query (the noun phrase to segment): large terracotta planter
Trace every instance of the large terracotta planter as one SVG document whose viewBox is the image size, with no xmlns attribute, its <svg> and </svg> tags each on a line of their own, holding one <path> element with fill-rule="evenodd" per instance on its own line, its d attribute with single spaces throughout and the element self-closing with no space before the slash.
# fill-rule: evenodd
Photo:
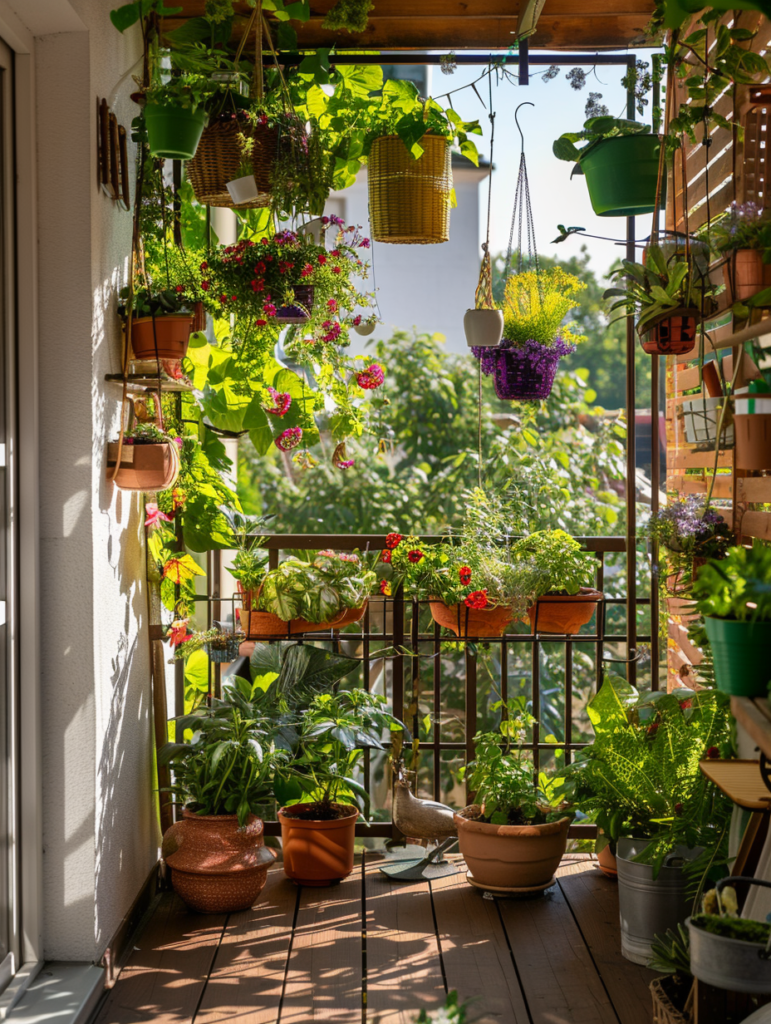
<svg viewBox="0 0 771 1024">
<path fill-rule="evenodd" d="M 658 355 L 683 355 L 692 351 L 696 344 L 701 311 L 695 307 L 681 307 L 667 312 L 645 325 L 642 330 L 639 324 L 637 328 L 640 339 L 641 346 L 646 353 Z"/>
<path fill-rule="evenodd" d="M 731 302 L 747 300 L 764 288 L 764 269 L 761 252 L 757 250 L 746 249 L 735 251 L 731 260 L 722 266 L 726 288 L 731 298 Z"/>
<path fill-rule="evenodd" d="M 435 622 L 459 636 L 470 637 L 501 636 L 514 616 L 511 607 L 490 607 L 483 609 L 472 609 L 461 603 L 448 606 L 443 601 L 429 600 L 430 610 Z"/>
<path fill-rule="evenodd" d="M 263 845 L 263 820 L 251 814 L 244 828 L 239 828 L 237 814 L 201 816 L 185 808 L 182 819 L 168 829 L 163 838 L 162 855 L 171 870 L 171 881 L 176 892 L 192 910 L 202 913 L 228 913 L 251 908 L 265 885 L 268 869 L 275 859 L 275 853 Z"/>
<path fill-rule="evenodd" d="M 496 891 L 536 891 L 548 888 L 565 852 L 570 819 L 566 817 L 546 824 L 517 826 L 491 824 L 467 818 L 456 812 L 454 819 L 458 832 L 460 851 L 469 870 L 468 879 L 475 887 Z"/>
<path fill-rule="evenodd" d="M 162 316 L 137 318 L 132 321 L 131 345 L 135 359 L 182 359 L 186 355 L 194 319 L 193 313 Z"/>
<path fill-rule="evenodd" d="M 280 810 L 278 816 L 281 826 L 284 867 L 287 876 L 299 884 L 307 886 L 325 886 L 347 877 L 353 869 L 354 855 L 355 825 L 359 811 L 351 805 L 333 805 L 345 808 L 350 812 L 344 817 L 329 821 L 305 820 L 291 816 L 291 812 L 312 806 L 308 804 L 298 804 Z"/>
<path fill-rule="evenodd" d="M 367 606 L 367 600 L 359 608 L 343 609 L 335 619 L 319 623 L 312 623 L 302 618 L 293 619 L 288 622 L 271 613 L 260 611 L 251 611 L 245 607 L 239 610 L 239 618 L 247 639 L 256 639 L 268 637 L 287 637 L 298 633 L 317 632 L 333 629 L 339 629 L 358 621 L 363 617 Z"/>
<path fill-rule="evenodd" d="M 765 413 L 754 413 L 749 415 L 737 414 L 734 417 L 736 456 L 736 468 L 744 470 L 755 470 L 759 471 L 771 469 L 771 414 Z"/>
<path fill-rule="evenodd" d="M 582 587 L 577 595 L 566 596 L 546 595 L 538 599 L 535 605 L 528 609 L 528 614 L 531 630 L 541 632 L 568 635 L 578 633 L 581 627 L 590 621 L 596 609 L 597 605 L 604 595 L 596 589 Z"/>
<path fill-rule="evenodd" d="M 168 489 L 175 482 L 180 470 L 179 448 L 175 442 L 168 442 L 149 444 L 129 444 L 124 441 L 121 452 L 119 468 L 113 482 L 121 489 L 152 492 Z M 107 463 L 107 472 L 108 480 L 113 479 L 112 475 L 118 456 L 118 442 L 110 442 L 108 446 Z"/>
</svg>

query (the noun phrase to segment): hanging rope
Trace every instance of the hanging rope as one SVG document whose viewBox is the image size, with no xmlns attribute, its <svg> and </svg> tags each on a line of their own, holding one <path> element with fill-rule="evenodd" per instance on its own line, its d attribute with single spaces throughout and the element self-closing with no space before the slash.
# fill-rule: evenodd
<svg viewBox="0 0 771 1024">
<path fill-rule="evenodd" d="M 535 270 L 537 276 L 541 275 L 536 246 L 534 223 L 526 162 L 523 133 L 518 120 L 518 113 L 523 105 L 535 106 L 529 101 L 525 101 L 515 109 L 515 122 L 521 138 L 521 153 L 506 260 L 505 285 L 514 270 L 514 255 L 516 251 L 516 274 L 521 273 L 525 270 Z M 523 231 L 527 248 L 527 260 L 523 256 Z M 516 232 L 516 250 L 513 246 Z"/>
<path fill-rule="evenodd" d="M 488 115 L 491 126 L 490 159 L 490 172 L 488 176 L 488 192 L 486 230 L 486 239 L 482 246 L 483 256 L 478 284 L 475 295 L 475 309 L 494 309 L 492 262 L 490 252 L 490 235 L 492 180 L 494 152 L 494 141 L 495 115 L 492 106 L 492 92 L 491 79 L 488 79 L 490 90 L 490 105 Z"/>
</svg>

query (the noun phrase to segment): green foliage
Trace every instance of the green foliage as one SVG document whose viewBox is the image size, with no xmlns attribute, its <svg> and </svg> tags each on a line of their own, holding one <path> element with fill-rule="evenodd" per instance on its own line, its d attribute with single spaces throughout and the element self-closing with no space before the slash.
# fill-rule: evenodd
<svg viewBox="0 0 771 1024">
<path fill-rule="evenodd" d="M 609 675 L 586 709 L 595 733 L 595 741 L 577 755 L 576 761 L 566 768 L 566 793 L 582 812 L 596 812 L 595 819 L 613 845 L 623 836 L 650 839 L 650 846 L 635 859 L 653 864 L 655 874 L 669 852 L 680 843 L 692 848 L 703 846 L 708 852 L 710 870 L 716 869 L 727 852 L 727 827 L 732 805 L 700 772 L 699 763 L 711 749 L 731 753 L 729 697 L 718 691 L 655 693 L 639 697 L 636 690 L 622 679 Z"/>
<path fill-rule="evenodd" d="M 581 131 L 565 133 L 553 143 L 553 153 L 558 159 L 573 162 L 577 162 L 591 148 L 605 139 L 628 135 L 650 134 L 650 127 L 637 121 L 621 119 L 608 116 L 600 116 L 587 119 Z M 587 145 L 579 148 L 574 143 L 586 140 Z"/>
<path fill-rule="evenodd" d="M 750 919 L 734 918 L 710 914 L 699 914 L 691 918 L 691 922 L 694 926 L 702 929 L 711 934 L 765 946 L 771 933 L 771 924 Z"/>
<path fill-rule="evenodd" d="M 366 559 L 355 554 L 338 554 L 329 550 L 319 552 L 313 560 L 306 561 L 298 558 L 289 558 L 265 575 L 257 604 L 259 610 L 271 612 L 285 621 L 301 617 L 312 623 L 329 622 L 346 609 L 359 608 L 371 592 L 376 577 L 370 566 L 372 559 Z"/>
<path fill-rule="evenodd" d="M 185 294 L 183 286 L 179 286 L 179 290 L 175 289 L 167 289 L 155 291 L 145 288 L 135 289 L 133 297 L 133 317 L 154 317 L 192 313 L 195 300 L 190 298 Z M 121 302 L 118 306 L 118 313 L 123 319 L 127 319 L 129 291 L 126 286 L 120 293 Z"/>
<path fill-rule="evenodd" d="M 574 333 L 573 324 L 564 322 L 567 315 L 576 305 L 575 297 L 587 286 L 560 267 L 556 266 L 539 272 L 527 271 L 513 275 L 506 282 L 503 302 L 504 326 L 504 337 L 516 347 L 521 347 L 531 340 L 544 345 L 552 345 L 559 337 L 567 344 L 575 344 L 584 340 L 584 336 Z"/>
<path fill-rule="evenodd" d="M 345 30 L 352 33 L 361 33 L 367 28 L 369 13 L 373 6 L 372 0 L 337 0 L 324 19 L 322 26 L 325 30 L 336 31 Z"/>
<path fill-rule="evenodd" d="M 598 565 L 597 560 L 590 552 L 582 551 L 580 543 L 562 530 L 538 531 L 516 542 L 513 547 L 514 558 L 530 561 L 543 573 L 544 581 L 538 589 L 537 597 L 549 593 L 576 595 L 582 587 L 589 587 L 594 584 Z"/>
<path fill-rule="evenodd" d="M 467 1003 L 459 1003 L 457 991 L 451 991 L 447 996 L 444 1006 L 440 1009 L 431 1011 L 423 1008 L 414 1020 L 415 1024 L 467 1024 Z"/>
<path fill-rule="evenodd" d="M 713 560 L 701 568 L 693 588 L 699 612 L 703 615 L 740 621 L 771 621 L 771 547 L 757 542 L 752 548 L 737 546 L 730 549 L 725 558 L 719 561 Z"/>
<path fill-rule="evenodd" d="M 621 267 L 611 272 L 610 276 L 626 286 L 607 289 L 604 295 L 605 299 L 618 298 L 610 307 L 610 311 L 622 308 L 624 317 L 638 311 L 638 326 L 644 326 L 659 316 L 680 307 L 702 309 L 713 288 L 708 278 L 703 277 L 693 261 L 689 262 L 676 252 L 668 257 L 658 245 L 649 244 L 646 249 L 646 264 L 624 260 Z"/>
<path fill-rule="evenodd" d="M 753 202 L 742 205 L 734 203 L 729 210 L 715 219 L 711 226 L 710 237 L 710 244 L 715 251 L 721 254 L 742 250 L 753 250 L 762 252 L 763 263 L 771 263 L 771 212 L 758 207 Z"/>
<path fill-rule="evenodd" d="M 651 958 L 648 963 L 649 969 L 668 975 L 677 975 L 683 978 L 691 977 L 690 962 L 690 934 L 687 927 L 680 922 L 675 930 L 669 929 L 662 935 L 656 935 L 651 944 Z"/>
<path fill-rule="evenodd" d="M 128 443 L 134 445 L 155 444 L 173 442 L 173 437 L 168 433 L 158 427 L 155 423 L 148 422 L 146 423 L 138 423 L 124 431 L 124 444 Z"/>
</svg>

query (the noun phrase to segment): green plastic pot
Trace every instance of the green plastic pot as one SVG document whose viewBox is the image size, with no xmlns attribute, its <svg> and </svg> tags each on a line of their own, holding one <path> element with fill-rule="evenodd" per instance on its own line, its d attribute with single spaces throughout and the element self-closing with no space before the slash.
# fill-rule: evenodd
<svg viewBox="0 0 771 1024">
<path fill-rule="evenodd" d="M 155 104 L 149 103 L 145 108 L 144 114 L 150 150 L 153 156 L 170 159 L 189 160 L 194 156 L 207 120 L 207 112 L 202 108 L 192 110 L 186 107 Z"/>
<path fill-rule="evenodd" d="M 765 696 L 771 682 L 771 622 L 744 622 L 733 620 L 705 617 L 705 624 L 713 655 L 716 684 L 719 690 L 736 696 L 751 697 Z"/>
<path fill-rule="evenodd" d="M 593 209 L 598 216 L 615 217 L 648 214 L 654 211 L 657 184 L 660 144 L 658 135 L 640 135 L 621 136 L 603 140 L 589 147 L 579 160 L 579 166 L 585 175 Z M 665 177 L 662 183 L 661 206 L 665 203 Z"/>
</svg>

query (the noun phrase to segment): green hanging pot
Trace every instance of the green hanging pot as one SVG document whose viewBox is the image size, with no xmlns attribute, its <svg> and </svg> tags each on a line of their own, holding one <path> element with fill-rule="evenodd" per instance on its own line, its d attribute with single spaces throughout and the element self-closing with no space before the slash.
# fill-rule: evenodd
<svg viewBox="0 0 771 1024">
<path fill-rule="evenodd" d="M 187 107 L 148 103 L 144 112 L 150 150 L 152 156 L 170 159 L 189 160 L 193 158 L 207 120 L 207 114 L 204 108 L 193 110 Z"/>
<path fill-rule="evenodd" d="M 585 176 L 593 209 L 598 216 L 615 217 L 649 214 L 654 210 L 657 184 L 660 147 L 659 136 L 650 134 L 640 134 L 614 137 L 601 140 L 590 146 L 582 154 L 577 165 Z M 665 203 L 665 177 L 662 183 L 661 206 Z"/>
<path fill-rule="evenodd" d="M 705 617 L 705 625 L 713 655 L 716 684 L 719 690 L 736 696 L 751 697 L 766 696 L 771 682 L 771 622 L 763 621 L 751 622 Z"/>
</svg>

